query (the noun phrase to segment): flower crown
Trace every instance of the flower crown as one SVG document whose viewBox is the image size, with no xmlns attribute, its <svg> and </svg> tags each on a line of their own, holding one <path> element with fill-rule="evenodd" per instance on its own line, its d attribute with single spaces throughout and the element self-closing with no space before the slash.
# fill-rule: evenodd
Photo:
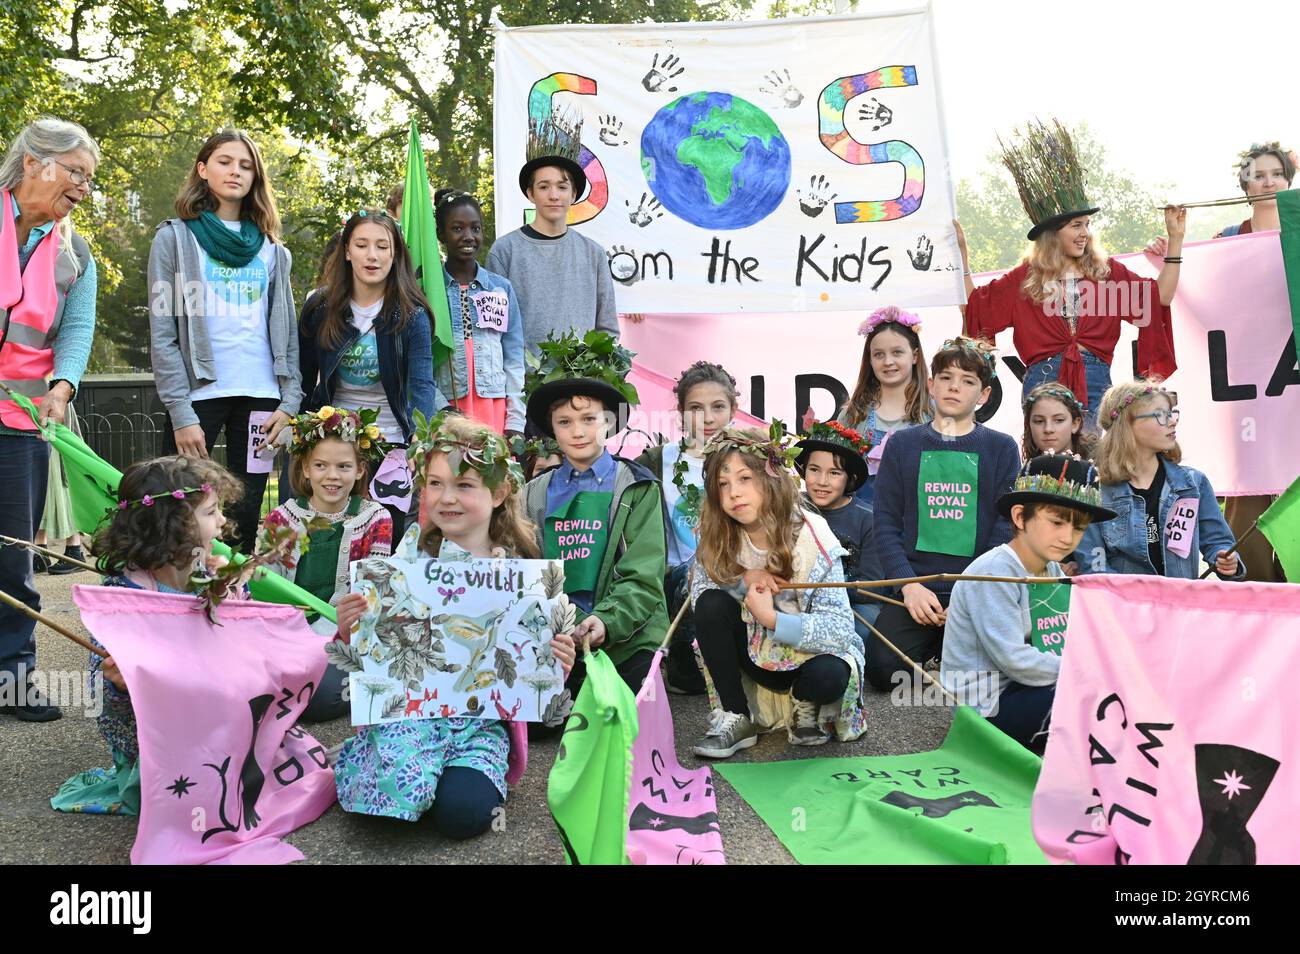
<svg viewBox="0 0 1300 954">
<path fill-rule="evenodd" d="M 992 379 L 997 377 L 996 354 L 992 347 L 982 346 L 980 340 L 962 336 L 958 337 L 946 340 L 943 344 L 941 351 L 956 349 L 979 356 L 989 367 Z"/>
<path fill-rule="evenodd" d="M 375 423 L 379 413 L 378 408 L 366 408 L 356 411 L 327 405 L 314 412 L 302 412 L 290 420 L 293 436 L 289 449 L 291 456 L 307 455 L 317 443 L 327 438 L 336 438 L 356 445 L 362 458 L 374 469 L 395 445 L 383 439 L 381 431 Z"/>
<path fill-rule="evenodd" d="M 1165 394 L 1170 396 L 1171 406 L 1174 402 L 1173 393 L 1158 384 L 1150 384 L 1139 391 L 1130 392 L 1110 413 L 1110 421 L 1113 422 L 1118 419 L 1122 412 L 1136 401 L 1157 393 Z"/>
<path fill-rule="evenodd" d="M 1059 401 L 1082 416 L 1085 408 L 1071 390 L 1067 387 L 1058 383 L 1050 383 L 1035 388 L 1025 394 L 1022 401 L 1022 408 L 1026 413 L 1040 398 L 1051 398 Z"/>
<path fill-rule="evenodd" d="M 708 441 L 703 448 L 707 467 L 710 460 L 722 460 L 733 451 L 763 461 L 767 475 L 778 479 L 783 473 L 799 481 L 795 464 L 801 452 L 794 444 L 783 423 L 775 419 L 770 423 L 767 438 L 756 437 L 744 430 L 731 427 L 725 428 Z"/>
<path fill-rule="evenodd" d="M 415 435 L 407 451 L 408 460 L 416 462 L 415 484 L 422 487 L 425 483 L 424 462 L 434 452 L 446 454 L 452 471 L 459 476 L 471 468 L 478 472 L 489 489 L 495 491 L 504 479 L 510 480 L 516 493 L 525 486 L 522 468 L 511 456 L 511 449 L 505 438 L 489 431 L 479 438 L 468 441 L 442 429 L 448 418 L 448 412 L 442 411 L 429 420 L 418 409 L 413 412 Z"/>
<path fill-rule="evenodd" d="M 1011 493 L 1024 493 L 1028 492 L 1052 495 L 1092 507 L 1102 507 L 1101 489 L 1096 468 L 1084 458 L 1075 454 L 1066 452 L 1041 456 L 1056 456 L 1062 458 L 1062 467 L 1059 475 L 1029 473 L 1033 458 L 1025 462 L 1011 488 Z M 1066 477 L 1070 463 L 1087 463 L 1086 483 L 1080 483 Z"/>
<path fill-rule="evenodd" d="M 1283 148 L 1278 140 L 1261 143 L 1252 143 L 1250 147 L 1238 154 L 1237 170 L 1239 178 L 1245 176 L 1254 160 L 1269 152 L 1276 151 L 1285 154 L 1291 162 L 1293 168 L 1300 167 L 1300 160 L 1295 151 Z"/>
<path fill-rule="evenodd" d="M 120 500 L 117 505 L 117 510 L 124 511 L 134 506 L 152 507 L 154 503 L 167 497 L 183 501 L 188 495 L 201 492 L 205 494 L 212 492 L 213 488 L 210 483 L 205 483 L 197 487 L 180 488 L 160 494 L 153 495 L 147 494 L 138 499 L 130 500 Z"/>
<path fill-rule="evenodd" d="M 859 336 L 869 337 L 879 326 L 890 323 L 894 323 L 909 327 L 915 331 L 919 332 L 921 327 L 921 319 L 915 313 L 902 310 L 893 305 L 880 308 L 870 314 L 859 326 L 858 331 Z"/>
<path fill-rule="evenodd" d="M 859 455 L 865 457 L 872 447 L 872 442 L 857 431 L 846 427 L 837 421 L 813 422 L 807 429 L 804 439 L 821 441 L 841 445 Z"/>
</svg>

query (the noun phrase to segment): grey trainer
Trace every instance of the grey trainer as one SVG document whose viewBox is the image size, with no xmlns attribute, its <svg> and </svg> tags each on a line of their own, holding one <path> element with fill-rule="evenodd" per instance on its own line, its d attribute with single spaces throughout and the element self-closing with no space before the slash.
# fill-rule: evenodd
<svg viewBox="0 0 1300 954">
<path fill-rule="evenodd" d="M 697 756 L 718 759 L 730 757 L 740 750 L 754 745 L 758 740 L 758 733 L 749 716 L 716 709 L 711 712 L 709 729 L 692 750 Z"/>
</svg>

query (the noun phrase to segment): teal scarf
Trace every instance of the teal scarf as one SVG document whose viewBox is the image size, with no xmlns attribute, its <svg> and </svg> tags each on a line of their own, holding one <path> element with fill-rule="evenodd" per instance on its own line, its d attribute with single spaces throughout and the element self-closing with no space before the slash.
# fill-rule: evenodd
<svg viewBox="0 0 1300 954">
<path fill-rule="evenodd" d="M 239 233 L 230 230 L 212 211 L 202 211 L 197 219 L 184 220 L 186 225 L 209 257 L 231 267 L 239 268 L 247 265 L 261 250 L 265 236 L 251 220 L 241 220 Z"/>
</svg>

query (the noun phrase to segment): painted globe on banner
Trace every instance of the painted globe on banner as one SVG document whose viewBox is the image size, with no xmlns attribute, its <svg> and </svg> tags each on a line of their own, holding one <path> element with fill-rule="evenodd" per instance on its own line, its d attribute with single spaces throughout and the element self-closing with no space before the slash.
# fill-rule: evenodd
<svg viewBox="0 0 1300 954">
<path fill-rule="evenodd" d="M 725 92 L 696 92 L 680 97 L 659 110 L 643 131 L 641 142 L 642 167 L 649 187 L 664 206 L 680 218 L 702 228 L 718 230 L 740 229 L 757 223 L 776 209 L 786 194 L 790 181 L 791 159 L 789 146 L 771 116 L 754 104 Z"/>
</svg>

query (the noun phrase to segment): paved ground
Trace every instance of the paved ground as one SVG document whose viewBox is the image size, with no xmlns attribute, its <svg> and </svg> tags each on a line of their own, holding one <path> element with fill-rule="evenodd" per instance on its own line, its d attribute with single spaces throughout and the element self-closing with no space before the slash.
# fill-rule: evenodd
<svg viewBox="0 0 1300 954">
<path fill-rule="evenodd" d="M 50 809 L 48 799 L 68 777 L 86 768 L 109 765 L 107 750 L 92 720 L 79 711 L 67 711 L 61 721 L 43 725 L 25 724 L 0 715 L 0 863 L 127 864 L 135 830 L 135 818 L 59 814 Z M 458 864 L 510 863 L 563 864 L 563 852 L 545 804 L 546 775 L 554 759 L 556 741 L 530 746 L 528 773 L 506 803 L 505 831 L 491 832 L 465 843 L 448 842 L 429 825 L 351 815 L 334 806 L 324 816 L 289 838 L 314 864 L 433 863 Z M 873 694 L 869 700 L 871 717 L 867 734 L 859 742 L 806 749 L 788 747 L 783 732 L 763 737 L 759 744 L 736 757 L 737 761 L 775 761 L 795 758 L 908 753 L 931 749 L 942 743 L 950 718 L 946 708 L 894 708 L 885 694 Z M 793 859 L 769 829 L 723 779 L 714 774 L 726 857 L 731 864 L 791 864 Z M 46 614 L 76 632 L 85 633 L 69 597 L 72 584 L 92 582 L 91 573 L 38 577 Z M 708 719 L 706 698 L 671 696 L 680 759 L 687 767 L 699 764 L 688 749 Z M 85 651 L 42 626 L 37 631 L 38 659 L 42 668 L 58 670 L 85 669 Z M 351 732 L 346 719 L 312 727 L 313 734 L 331 746 Z"/>
</svg>

